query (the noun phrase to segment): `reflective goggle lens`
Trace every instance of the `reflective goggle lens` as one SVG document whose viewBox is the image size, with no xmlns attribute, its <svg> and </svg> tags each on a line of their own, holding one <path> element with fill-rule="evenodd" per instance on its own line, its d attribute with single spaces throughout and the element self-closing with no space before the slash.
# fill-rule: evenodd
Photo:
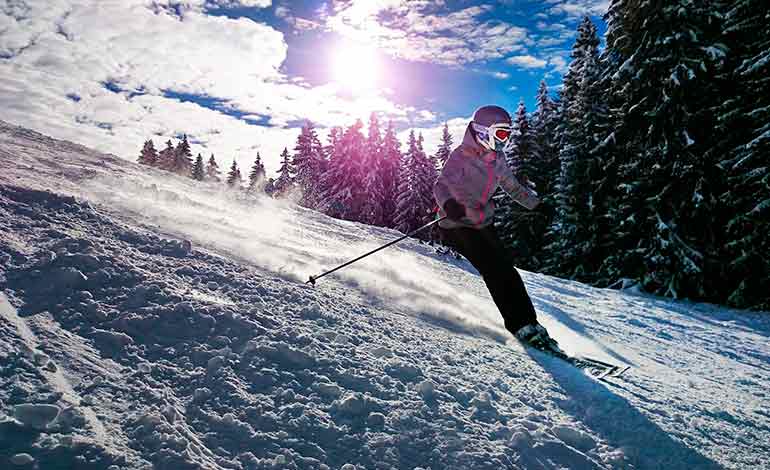
<svg viewBox="0 0 770 470">
<path fill-rule="evenodd" d="M 496 129 L 495 134 L 496 138 L 502 141 L 504 141 L 508 139 L 511 133 L 511 131 L 506 129 Z"/>
</svg>

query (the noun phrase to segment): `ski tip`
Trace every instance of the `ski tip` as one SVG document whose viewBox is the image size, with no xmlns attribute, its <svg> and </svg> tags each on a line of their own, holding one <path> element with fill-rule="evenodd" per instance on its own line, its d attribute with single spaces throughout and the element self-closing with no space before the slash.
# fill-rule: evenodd
<svg viewBox="0 0 770 470">
<path fill-rule="evenodd" d="M 615 377 L 619 377 L 625 373 L 626 371 L 630 370 L 631 366 L 625 366 L 623 367 L 619 367 L 619 370 L 614 373 L 613 376 Z"/>
</svg>

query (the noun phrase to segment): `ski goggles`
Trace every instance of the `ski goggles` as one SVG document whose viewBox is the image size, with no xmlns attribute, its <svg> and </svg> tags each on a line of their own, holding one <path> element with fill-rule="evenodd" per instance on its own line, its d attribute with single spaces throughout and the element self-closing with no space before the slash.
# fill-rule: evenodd
<svg viewBox="0 0 770 470">
<path fill-rule="evenodd" d="M 488 127 L 472 122 L 471 124 L 481 144 L 490 150 L 496 150 L 494 151 L 505 150 L 509 145 L 509 141 L 512 141 L 511 136 L 513 132 L 512 126 L 507 123 L 502 123 L 494 124 Z"/>
</svg>

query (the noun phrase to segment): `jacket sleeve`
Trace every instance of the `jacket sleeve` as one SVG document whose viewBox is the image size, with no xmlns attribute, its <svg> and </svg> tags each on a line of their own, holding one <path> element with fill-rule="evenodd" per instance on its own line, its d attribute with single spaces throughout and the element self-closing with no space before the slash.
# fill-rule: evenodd
<svg viewBox="0 0 770 470">
<path fill-rule="evenodd" d="M 540 202 L 537 193 L 519 182 L 504 159 L 499 159 L 498 163 L 499 179 L 500 184 L 512 199 L 524 207 L 531 210 L 538 206 Z"/>
<path fill-rule="evenodd" d="M 439 208 L 443 211 L 443 207 L 447 200 L 451 199 L 453 197 L 447 183 L 445 175 L 441 174 L 437 179 L 434 185 L 433 190 L 434 197 L 437 204 Z"/>
</svg>

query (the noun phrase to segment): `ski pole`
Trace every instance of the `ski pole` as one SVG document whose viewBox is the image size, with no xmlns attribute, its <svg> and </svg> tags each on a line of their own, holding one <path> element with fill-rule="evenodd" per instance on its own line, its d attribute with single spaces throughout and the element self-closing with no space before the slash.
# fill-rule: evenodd
<svg viewBox="0 0 770 470">
<path fill-rule="evenodd" d="M 435 220 L 419 228 L 418 228 L 407 234 L 380 247 L 332 269 L 316 276 L 310 276 L 308 281 L 305 283 L 315 286 L 315 281 L 325 276 L 345 267 L 370 255 L 397 243 L 422 231 L 438 223 L 446 218 L 446 216 Z"/>
</svg>

